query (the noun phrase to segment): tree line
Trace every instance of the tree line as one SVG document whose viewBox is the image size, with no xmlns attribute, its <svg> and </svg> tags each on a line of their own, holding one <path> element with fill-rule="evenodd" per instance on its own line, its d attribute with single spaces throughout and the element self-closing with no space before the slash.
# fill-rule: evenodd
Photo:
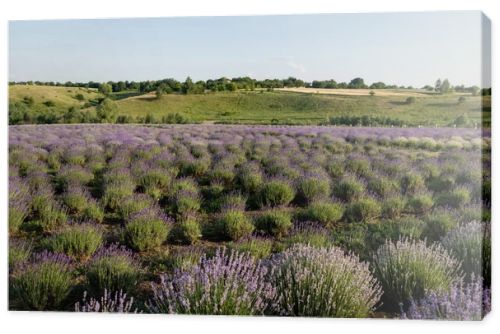
<svg viewBox="0 0 500 334">
<path fill-rule="evenodd" d="M 10 85 L 18 84 L 21 85 L 37 85 L 71 87 L 92 88 L 97 89 L 105 95 L 128 91 L 136 91 L 142 93 L 148 93 L 155 92 L 159 97 L 163 94 L 179 93 L 184 94 L 201 94 L 207 92 L 220 92 L 227 91 L 265 89 L 270 90 L 277 88 L 296 88 L 300 87 L 328 89 L 413 89 L 413 86 L 404 86 L 390 85 L 380 81 L 367 85 L 363 78 L 358 77 L 353 79 L 349 82 L 338 82 L 333 79 L 327 80 L 315 80 L 309 82 L 293 77 L 289 77 L 285 79 L 272 79 L 258 80 L 247 76 L 243 77 L 236 77 L 231 79 L 224 77 L 216 79 L 193 81 L 189 76 L 182 82 L 172 78 L 158 80 L 138 81 L 119 81 L 97 82 L 93 81 L 85 82 L 59 82 L 27 81 L 9 82 Z M 434 85 L 425 85 L 422 89 L 444 94 L 452 91 L 472 93 L 474 96 L 480 93 L 483 95 L 488 95 L 488 89 L 480 90 L 479 86 L 471 86 L 467 87 L 463 85 L 452 86 L 448 79 L 438 79 Z"/>
</svg>

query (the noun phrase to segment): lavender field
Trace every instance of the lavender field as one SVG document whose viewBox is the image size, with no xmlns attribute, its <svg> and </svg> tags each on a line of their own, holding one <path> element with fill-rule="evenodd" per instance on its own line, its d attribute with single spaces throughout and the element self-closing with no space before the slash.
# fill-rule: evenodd
<svg viewBox="0 0 500 334">
<path fill-rule="evenodd" d="M 9 306 L 13 310 L 41 310 L 95 312 L 123 312 L 334 317 L 480 320 L 489 309 L 490 263 L 490 132 L 472 128 L 380 128 L 309 126 L 174 125 L 152 126 L 80 124 L 76 125 L 27 125 L 9 126 Z"/>
</svg>

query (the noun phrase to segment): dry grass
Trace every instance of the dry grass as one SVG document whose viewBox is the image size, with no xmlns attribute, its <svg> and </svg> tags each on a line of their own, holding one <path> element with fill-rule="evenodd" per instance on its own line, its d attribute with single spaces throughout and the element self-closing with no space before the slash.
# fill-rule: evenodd
<svg viewBox="0 0 500 334">
<path fill-rule="evenodd" d="M 418 97 L 423 97 L 428 96 L 433 94 L 424 90 L 414 90 L 382 89 L 331 89 L 311 88 L 307 88 L 301 87 L 299 88 L 280 88 L 275 90 L 280 91 L 302 93 L 320 94 L 335 95 L 358 96 L 369 96 L 371 91 L 375 92 L 375 96 L 382 96 L 407 97 L 411 96 Z"/>
</svg>

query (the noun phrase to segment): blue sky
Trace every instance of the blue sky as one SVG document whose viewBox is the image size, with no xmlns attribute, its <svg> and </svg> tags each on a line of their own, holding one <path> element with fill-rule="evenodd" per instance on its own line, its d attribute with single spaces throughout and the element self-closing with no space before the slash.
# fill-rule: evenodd
<svg viewBox="0 0 500 334">
<path fill-rule="evenodd" d="M 183 81 L 189 74 L 194 80 L 223 77 L 249 76 L 261 79 L 294 76 L 307 80 L 332 78 L 338 81 L 346 81 L 359 76 L 369 83 L 376 81 L 406 85 L 421 86 L 434 83 L 437 78 L 448 78 L 453 84 L 480 85 L 481 43 L 481 17 L 479 12 L 431 12 L 425 13 L 297 15 L 291 16 L 201 17 L 144 19 L 11 21 L 9 25 L 9 81 L 33 80 L 50 81 L 86 81 L 151 80 L 172 77 Z"/>
</svg>

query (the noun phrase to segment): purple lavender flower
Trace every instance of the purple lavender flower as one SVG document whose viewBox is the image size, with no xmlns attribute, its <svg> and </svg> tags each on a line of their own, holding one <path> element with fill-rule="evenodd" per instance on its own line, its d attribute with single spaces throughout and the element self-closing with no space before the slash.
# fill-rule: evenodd
<svg viewBox="0 0 500 334">
<path fill-rule="evenodd" d="M 307 245 L 297 244 L 282 253 L 275 256 L 272 261 L 272 266 L 276 268 L 273 275 L 273 283 L 277 290 L 278 313 L 282 315 L 295 316 L 344 317 L 366 317 L 374 310 L 381 296 L 381 290 L 377 281 L 370 272 L 368 263 L 360 262 L 357 256 L 350 254 L 346 254 L 338 247 L 324 248 L 317 248 Z"/>
<path fill-rule="evenodd" d="M 103 296 L 99 299 L 91 298 L 87 300 L 87 293 L 85 290 L 81 304 L 79 302 L 75 303 L 75 312 L 91 312 L 114 313 L 137 313 L 137 308 L 134 308 L 134 298 L 132 297 L 128 298 L 126 293 L 121 290 L 113 293 L 105 289 Z"/>
<path fill-rule="evenodd" d="M 491 310 L 491 291 L 483 286 L 482 278 L 474 278 L 468 283 L 461 281 L 453 285 L 448 291 L 442 292 L 428 292 L 425 297 L 417 301 L 412 300 L 407 312 L 402 312 L 401 317 L 404 319 L 420 319 L 443 320 L 480 320 Z"/>
<path fill-rule="evenodd" d="M 201 257 L 198 265 L 189 270 L 183 271 L 178 270 L 172 275 L 162 275 L 160 284 L 153 284 L 152 287 L 154 295 L 152 299 L 147 302 L 146 306 L 152 313 L 174 313 L 224 315 L 262 315 L 270 306 L 275 296 L 275 290 L 266 279 L 269 273 L 267 268 L 250 256 L 232 251 L 228 252 L 224 249 L 218 249 L 213 258 Z"/>
</svg>

